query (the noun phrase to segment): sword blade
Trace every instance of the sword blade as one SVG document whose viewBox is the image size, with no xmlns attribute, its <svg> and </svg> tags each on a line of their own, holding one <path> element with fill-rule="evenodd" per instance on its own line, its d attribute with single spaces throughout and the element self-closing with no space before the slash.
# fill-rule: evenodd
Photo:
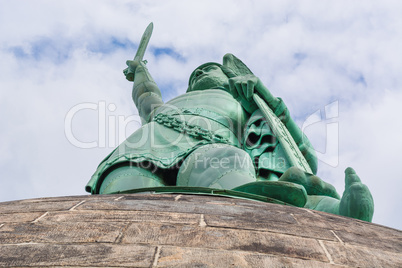
<svg viewBox="0 0 402 268">
<path fill-rule="evenodd" d="M 153 23 L 151 22 L 147 27 L 145 31 L 142 36 L 140 43 L 135 56 L 134 59 L 134 61 L 140 61 L 142 60 L 144 55 L 152 33 L 153 29 Z"/>
</svg>

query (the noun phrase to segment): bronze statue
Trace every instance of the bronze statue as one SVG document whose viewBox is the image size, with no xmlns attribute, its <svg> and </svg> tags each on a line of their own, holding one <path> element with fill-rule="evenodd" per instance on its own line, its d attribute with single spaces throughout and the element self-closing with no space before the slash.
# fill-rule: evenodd
<svg viewBox="0 0 402 268">
<path fill-rule="evenodd" d="M 283 203 L 371 221 L 374 209 L 373 200 L 369 190 L 360 180 L 353 169 L 349 168 L 345 171 L 345 190 L 341 199 L 333 186 L 325 182 L 315 175 L 317 171 L 317 158 L 311 144 L 289 115 L 288 109 L 280 98 L 276 98 L 248 68 L 243 62 L 230 53 L 223 56 L 223 64 L 208 62 L 196 68 L 190 76 L 187 92 L 165 103 L 162 100 L 160 91 L 147 69 L 146 64 L 142 59 L 152 31 L 152 23 L 145 32 L 134 60 L 127 62 L 128 67 L 124 71 L 126 78 L 134 83 L 132 97 L 144 125 L 129 137 L 102 161 L 86 188 L 88 192 L 95 194 L 125 193 L 167 189 L 174 192 L 202 192 L 207 189 L 216 194 L 220 188 L 228 195 L 235 195 L 253 199 Z"/>
</svg>

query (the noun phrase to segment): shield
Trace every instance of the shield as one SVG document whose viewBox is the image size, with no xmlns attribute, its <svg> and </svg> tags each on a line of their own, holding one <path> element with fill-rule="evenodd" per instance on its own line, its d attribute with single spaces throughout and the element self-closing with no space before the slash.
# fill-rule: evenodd
<svg viewBox="0 0 402 268">
<path fill-rule="evenodd" d="M 270 126 L 260 110 L 256 110 L 251 116 L 246 125 L 243 142 L 243 148 L 250 156 L 253 159 L 257 173 L 260 179 L 276 180 L 291 166 L 281 144 L 279 143 Z"/>
</svg>

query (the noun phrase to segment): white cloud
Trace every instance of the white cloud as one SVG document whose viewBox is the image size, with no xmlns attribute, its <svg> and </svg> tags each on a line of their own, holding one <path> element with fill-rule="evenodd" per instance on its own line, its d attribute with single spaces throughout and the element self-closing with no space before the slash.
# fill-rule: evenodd
<svg viewBox="0 0 402 268">
<path fill-rule="evenodd" d="M 292 114 L 300 124 L 311 114 L 335 101 L 339 101 L 339 117 L 334 119 L 339 125 L 339 165 L 335 168 L 320 162 L 320 175 L 343 192 L 343 170 L 349 165 L 355 168 L 361 178 L 372 190 L 376 206 L 374 221 L 401 229 L 400 198 L 397 191 L 401 188 L 397 167 L 401 156 L 402 142 L 397 138 L 402 127 L 396 118 L 401 112 L 401 76 L 400 45 L 402 41 L 402 18 L 398 13 L 402 6 L 399 1 L 367 1 L 361 2 L 339 1 L 278 1 L 207 1 L 195 3 L 191 1 L 94 1 L 0 1 L 0 59 L 0 125 L 0 153 L 1 180 L 0 201 L 45 196 L 84 194 L 84 186 L 99 162 L 113 148 L 79 149 L 70 144 L 64 134 L 64 119 L 69 110 L 78 104 L 87 102 L 97 104 L 101 101 L 118 106 L 115 112 L 108 111 L 108 116 L 129 116 L 137 112 L 131 100 L 131 85 L 122 75 L 126 60 L 134 57 L 135 47 L 148 23 L 153 21 L 155 29 L 146 56 L 151 73 L 162 88 L 165 101 L 186 91 L 188 75 L 196 66 L 207 61 L 221 61 L 224 54 L 230 52 L 241 58 L 275 95 L 284 99 Z M 89 142 L 98 138 L 98 111 L 86 110 L 73 120 L 73 129 L 78 138 Z M 325 146 L 325 123 L 310 126 L 306 131 L 321 151 Z M 179 55 L 179 59 L 168 54 L 156 56 L 150 53 L 155 48 L 170 49 Z M 127 134 L 139 126 L 133 122 L 128 128 Z"/>
</svg>

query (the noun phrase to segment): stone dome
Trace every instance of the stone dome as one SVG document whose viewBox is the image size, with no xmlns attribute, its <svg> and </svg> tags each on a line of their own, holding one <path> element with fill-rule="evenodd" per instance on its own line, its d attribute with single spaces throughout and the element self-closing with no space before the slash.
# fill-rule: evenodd
<svg viewBox="0 0 402 268">
<path fill-rule="evenodd" d="M 0 203 L 0 266 L 12 267 L 30 266 L 139 267 L 348 267 L 402 267 L 402 231 L 349 218 L 301 208 L 241 199 L 216 196 L 181 194 L 151 194 L 76 196 L 33 199 Z"/>
</svg>

